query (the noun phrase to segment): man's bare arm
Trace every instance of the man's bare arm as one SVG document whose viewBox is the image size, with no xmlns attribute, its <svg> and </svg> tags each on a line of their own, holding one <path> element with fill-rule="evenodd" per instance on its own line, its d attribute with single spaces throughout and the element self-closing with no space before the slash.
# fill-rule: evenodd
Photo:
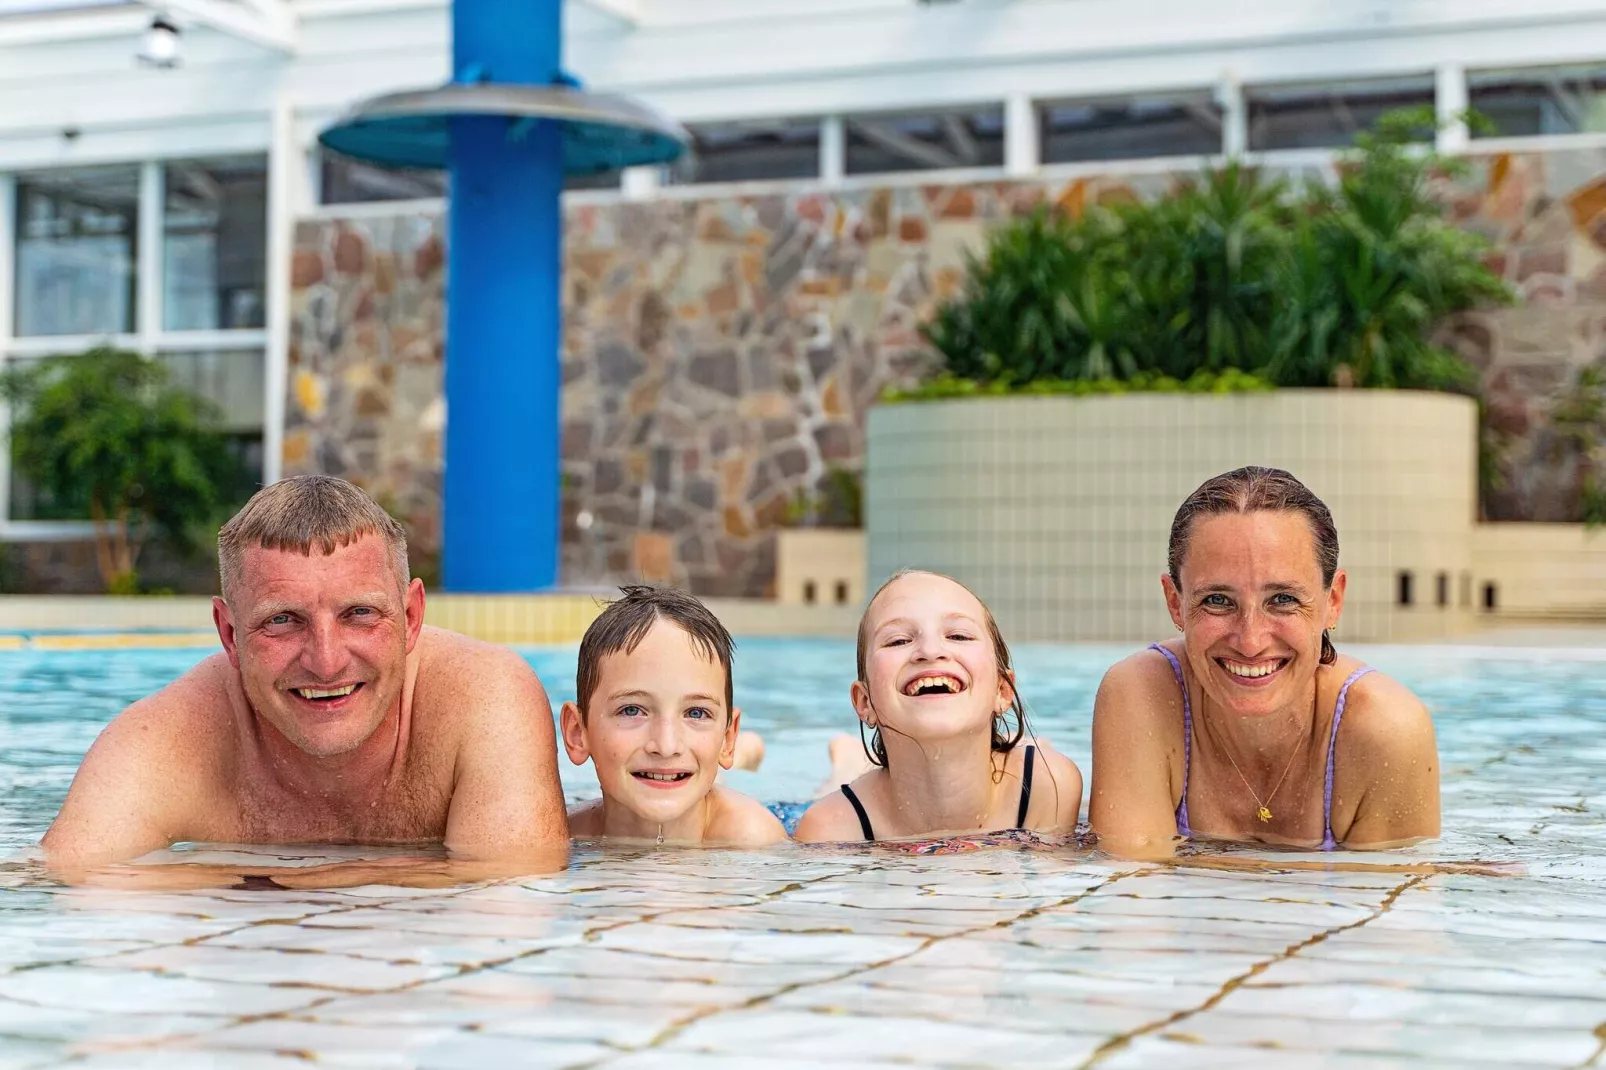
<svg viewBox="0 0 1606 1070">
<path fill-rule="evenodd" d="M 569 832 L 558 774 L 553 716 L 547 694 L 533 670 L 514 652 L 476 643 L 477 650 L 455 649 L 446 657 L 468 663 L 435 679 L 453 680 L 455 685 L 449 696 L 435 685 L 426 701 L 459 701 L 464 730 L 457 758 L 445 843 L 454 858 L 494 861 L 513 859 L 549 859 L 553 869 L 566 865 Z"/>
</svg>

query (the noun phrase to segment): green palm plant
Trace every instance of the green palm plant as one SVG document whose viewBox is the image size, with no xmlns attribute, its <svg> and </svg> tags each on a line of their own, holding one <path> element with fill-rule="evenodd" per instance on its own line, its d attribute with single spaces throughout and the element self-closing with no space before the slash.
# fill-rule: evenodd
<svg viewBox="0 0 1606 1070">
<path fill-rule="evenodd" d="M 946 374 L 983 383 L 1100 380 L 1186 381 L 1199 372 L 1251 371 L 1280 386 L 1356 386 L 1471 390 L 1473 374 L 1457 356 L 1430 343 L 1432 328 L 1456 310 L 1511 300 L 1509 290 L 1483 263 L 1485 242 L 1443 220 L 1433 182 L 1454 165 L 1422 149 L 1421 134 L 1435 122 L 1430 111 L 1392 113 L 1357 141 L 1357 154 L 1341 167 L 1336 185 L 1292 187 L 1237 164 L 1199 176 L 1153 202 L 1087 210 L 1074 220 L 1045 210 L 994 231 L 983 254 L 972 258 L 964 291 L 940 307 L 925 335 L 946 360 Z"/>
</svg>

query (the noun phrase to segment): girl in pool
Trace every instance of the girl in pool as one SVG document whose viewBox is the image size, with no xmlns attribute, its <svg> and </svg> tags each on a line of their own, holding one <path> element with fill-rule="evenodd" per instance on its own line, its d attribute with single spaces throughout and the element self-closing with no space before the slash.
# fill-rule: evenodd
<svg viewBox="0 0 1606 1070">
<path fill-rule="evenodd" d="M 1439 768 L 1432 722 L 1421 702 L 1404 686 L 1337 652 L 1328 636 L 1342 612 L 1347 579 L 1338 566 L 1338 535 L 1327 506 L 1287 471 L 1249 466 L 1209 480 L 1184 501 L 1173 522 L 1163 591 L 1179 637 L 1131 656 L 1107 672 L 1095 703 L 1090 820 L 1103 848 L 1128 857 L 1168 857 L 1180 838 L 1195 837 L 1299 846 L 1389 847 L 1439 834 Z"/>
<path fill-rule="evenodd" d="M 875 768 L 817 802 L 804 814 L 794 835 L 799 841 L 890 840 L 1012 830 L 1072 832 L 1079 812 L 1082 780 L 1075 763 L 1029 734 L 1007 648 L 990 612 L 972 592 L 950 577 L 918 570 L 896 574 L 871 598 L 858 632 L 858 675 L 850 692 L 863 729 L 871 733 L 866 749 Z"/>
</svg>

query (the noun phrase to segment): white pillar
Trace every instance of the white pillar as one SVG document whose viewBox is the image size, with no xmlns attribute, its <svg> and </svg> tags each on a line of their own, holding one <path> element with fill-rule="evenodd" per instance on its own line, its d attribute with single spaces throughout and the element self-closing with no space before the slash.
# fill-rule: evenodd
<svg viewBox="0 0 1606 1070">
<path fill-rule="evenodd" d="M 1223 135 L 1222 152 L 1225 157 L 1233 159 L 1243 156 L 1249 149 L 1249 127 L 1247 101 L 1241 84 L 1235 76 L 1229 73 L 1216 86 L 1216 101 L 1221 111 L 1222 131 Z"/>
<path fill-rule="evenodd" d="M 820 180 L 828 188 L 840 187 L 846 174 L 847 137 L 845 121 L 840 115 L 833 115 L 821 119 L 819 144 Z"/>
<path fill-rule="evenodd" d="M 1453 153 L 1465 151 L 1470 145 L 1470 131 L 1465 115 L 1471 102 L 1465 67 L 1456 63 L 1445 63 L 1436 70 L 1436 112 L 1440 126 L 1437 133 L 1436 146 L 1440 152 Z"/>
<path fill-rule="evenodd" d="M 275 482 L 282 477 L 290 337 L 290 290 L 297 200 L 308 192 L 305 188 L 307 154 L 297 135 L 293 107 L 282 95 L 276 99 L 272 113 L 268 165 L 265 317 L 267 340 L 264 363 L 263 483 Z"/>
<path fill-rule="evenodd" d="M 15 178 L 7 174 L 0 174 L 0 371 L 5 371 L 7 345 L 13 334 L 14 326 L 14 286 L 13 267 L 15 259 Z M 0 401 L 0 535 L 9 521 L 10 450 L 9 445 L 9 407 Z"/>
<path fill-rule="evenodd" d="M 155 355 L 158 335 L 163 331 L 164 279 L 164 243 L 165 171 L 162 161 L 148 161 L 141 166 L 137 228 L 137 250 L 134 331 L 138 338 L 138 349 L 148 356 Z"/>
<path fill-rule="evenodd" d="M 1005 104 L 1005 173 L 1012 178 L 1026 178 L 1035 175 L 1039 169 L 1041 160 L 1041 127 L 1035 101 L 1026 93 L 1014 93 L 1007 98 Z"/>
<path fill-rule="evenodd" d="M 621 186 L 623 197 L 631 201 L 644 201 L 653 199 L 658 195 L 662 184 L 662 169 L 657 166 L 642 166 L 623 169 L 621 173 Z"/>
</svg>

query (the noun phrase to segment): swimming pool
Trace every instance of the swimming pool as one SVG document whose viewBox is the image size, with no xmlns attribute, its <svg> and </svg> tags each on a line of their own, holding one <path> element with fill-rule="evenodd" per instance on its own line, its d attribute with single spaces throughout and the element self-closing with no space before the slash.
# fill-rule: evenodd
<svg viewBox="0 0 1606 1070">
<path fill-rule="evenodd" d="M 0 651 L 0 848 L 14 858 L 0 868 L 0 1067 L 350 1067 L 952 1065 L 1131 1066 L 1606 1066 L 1606 653 L 1432 647 L 1354 651 L 1413 686 L 1435 711 L 1444 768 L 1444 839 L 1397 855 L 1247 855 L 1289 861 L 1407 866 L 1474 859 L 1522 867 L 1515 875 L 1329 869 L 1258 874 L 1129 864 L 1070 850 L 994 850 L 930 858 L 851 848 L 732 851 L 579 852 L 566 874 L 442 893 L 372 887 L 342 892 L 227 891 L 173 894 L 64 889 L 43 882 L 25 854 L 49 821 L 83 752 L 109 715 L 185 670 L 203 651 Z M 768 801 L 807 798 L 825 774 L 825 740 L 853 724 L 844 696 L 854 660 L 850 643 L 752 640 L 738 649 L 737 702 L 769 744 L 764 769 L 729 782 Z M 1022 647 L 1015 660 L 1036 728 L 1088 769 L 1090 703 L 1100 673 L 1123 647 Z M 528 651 L 557 704 L 573 690 L 573 649 Z M 561 758 L 567 792 L 585 798 L 595 782 Z"/>
</svg>

